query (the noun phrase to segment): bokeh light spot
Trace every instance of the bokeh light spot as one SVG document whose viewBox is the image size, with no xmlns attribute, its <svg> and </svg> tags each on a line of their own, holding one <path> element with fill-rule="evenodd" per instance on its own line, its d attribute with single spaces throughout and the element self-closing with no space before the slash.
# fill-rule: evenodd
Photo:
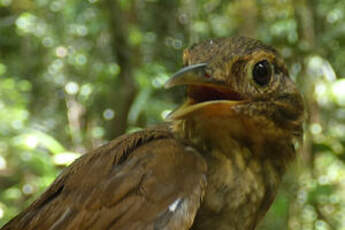
<svg viewBox="0 0 345 230">
<path fill-rule="evenodd" d="M 65 90 L 68 94 L 73 95 L 77 94 L 79 89 L 79 85 L 75 82 L 68 82 L 65 87 Z"/>
<path fill-rule="evenodd" d="M 77 64 L 80 65 L 85 65 L 87 61 L 87 57 L 86 56 L 82 54 L 78 54 L 77 56 L 76 54 L 76 59 L 75 59 Z"/>
<path fill-rule="evenodd" d="M 23 184 L 22 190 L 24 194 L 29 195 L 33 193 L 33 186 L 29 184 L 25 184 L 24 186 Z"/>
<path fill-rule="evenodd" d="M 83 96 L 87 97 L 92 93 L 93 89 L 91 84 L 85 84 L 81 86 L 80 90 L 80 94 Z"/>
<path fill-rule="evenodd" d="M 345 106 L 345 79 L 340 79 L 342 80 L 337 80 L 337 81 L 333 83 L 332 88 L 332 93 L 335 98 L 336 101 L 339 105 L 344 106 Z"/>
<path fill-rule="evenodd" d="M 311 133 L 315 135 L 320 134 L 322 132 L 322 128 L 320 124 L 316 123 L 315 123 L 311 125 L 310 128 Z"/>
<path fill-rule="evenodd" d="M 44 37 L 42 41 L 42 44 L 46 47 L 52 47 L 54 43 L 54 41 L 51 37 L 47 36 L 48 37 Z"/>
<path fill-rule="evenodd" d="M 58 47 L 57 47 L 55 52 L 57 57 L 62 58 L 66 57 L 68 53 L 67 47 L 66 49 L 64 46 L 60 46 Z"/>
<path fill-rule="evenodd" d="M 18 29 L 23 32 L 26 33 L 32 32 L 36 24 L 37 18 L 33 14 L 26 12 L 24 13 L 22 13 L 17 19 L 15 23 Z"/>
<path fill-rule="evenodd" d="M 120 72 L 120 68 L 118 64 L 116 63 L 112 63 L 110 64 L 109 65 L 108 70 L 111 75 L 118 75 Z"/>
<path fill-rule="evenodd" d="M 56 12 L 60 11 L 63 7 L 63 2 L 61 1 L 55 1 L 51 3 L 50 8 L 51 11 Z"/>
<path fill-rule="evenodd" d="M 28 135 L 25 139 L 25 145 L 29 148 L 33 149 L 34 148 L 38 145 L 39 141 L 37 137 L 33 135 Z"/>
<path fill-rule="evenodd" d="M 104 119 L 109 120 L 113 119 L 115 115 L 115 113 L 113 109 L 107 108 L 108 109 L 104 110 L 103 115 Z"/>
<path fill-rule="evenodd" d="M 161 117 L 164 119 L 166 119 L 171 112 L 173 110 L 164 110 L 163 112 L 162 110 Z"/>
<path fill-rule="evenodd" d="M 0 170 L 2 170 L 6 169 L 7 165 L 6 159 L 2 156 L 0 156 Z"/>
<path fill-rule="evenodd" d="M 81 155 L 76 153 L 70 152 L 64 152 L 66 153 L 61 153 L 54 156 L 53 158 L 53 162 L 57 165 L 68 165 L 70 164 L 80 156 Z"/>
<path fill-rule="evenodd" d="M 92 136 L 95 138 L 99 138 L 103 137 L 105 133 L 104 128 L 100 127 L 96 127 L 92 129 Z"/>
</svg>

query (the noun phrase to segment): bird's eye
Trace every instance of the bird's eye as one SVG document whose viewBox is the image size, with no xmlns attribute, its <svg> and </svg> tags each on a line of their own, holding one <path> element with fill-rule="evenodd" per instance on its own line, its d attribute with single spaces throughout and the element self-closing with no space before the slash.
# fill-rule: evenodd
<svg viewBox="0 0 345 230">
<path fill-rule="evenodd" d="M 267 85 L 270 81 L 272 73 L 272 69 L 270 63 L 266 60 L 262 60 L 264 61 L 260 61 L 255 64 L 253 69 L 252 71 L 252 75 L 253 79 L 258 85 L 263 86 Z"/>
</svg>

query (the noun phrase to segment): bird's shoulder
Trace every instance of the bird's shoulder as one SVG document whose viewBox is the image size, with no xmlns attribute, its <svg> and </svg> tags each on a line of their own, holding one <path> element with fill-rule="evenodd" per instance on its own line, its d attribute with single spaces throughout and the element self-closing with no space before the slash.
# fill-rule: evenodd
<svg viewBox="0 0 345 230">
<path fill-rule="evenodd" d="M 48 189 L 27 209 L 11 221 L 4 229 L 144 229 L 188 229 L 191 225 L 198 209 L 206 186 L 206 163 L 196 150 L 176 140 L 167 127 L 156 127 L 120 137 L 101 147 L 84 155 L 63 171 Z"/>
</svg>

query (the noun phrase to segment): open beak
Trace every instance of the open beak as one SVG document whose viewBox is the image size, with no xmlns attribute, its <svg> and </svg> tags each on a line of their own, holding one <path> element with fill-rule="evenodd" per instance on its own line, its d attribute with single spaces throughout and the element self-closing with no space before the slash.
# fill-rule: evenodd
<svg viewBox="0 0 345 230">
<path fill-rule="evenodd" d="M 244 98 L 233 90 L 222 81 L 217 80 L 207 74 L 206 69 L 207 63 L 201 63 L 182 68 L 181 70 L 176 73 L 169 79 L 165 85 L 165 88 L 170 88 L 176 86 L 184 85 L 188 86 L 187 91 L 188 98 L 186 103 L 171 113 L 168 117 L 169 120 L 176 120 L 188 117 L 188 116 L 196 113 L 196 112 L 205 116 L 225 116 L 233 114 L 231 107 L 244 102 Z"/>
<path fill-rule="evenodd" d="M 184 85 L 217 85 L 221 86 L 223 83 L 216 81 L 212 78 L 209 77 L 206 73 L 205 69 L 207 65 L 207 63 L 199 63 L 201 64 L 197 64 L 189 66 L 183 68 L 177 72 L 166 82 L 165 87 L 166 88 L 170 88 L 175 86 Z"/>
</svg>

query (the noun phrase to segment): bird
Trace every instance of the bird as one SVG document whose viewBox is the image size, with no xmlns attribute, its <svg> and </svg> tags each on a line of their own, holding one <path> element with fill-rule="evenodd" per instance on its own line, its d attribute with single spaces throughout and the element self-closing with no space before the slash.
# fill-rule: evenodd
<svg viewBox="0 0 345 230">
<path fill-rule="evenodd" d="M 0 229 L 4 230 L 73 230 L 77 229 L 156 230 L 254 230 L 265 215 L 274 200 L 284 173 L 297 155 L 296 144 L 302 141 L 304 116 L 304 104 L 302 95 L 290 77 L 284 60 L 276 50 L 260 41 L 242 36 L 229 37 L 206 40 L 191 46 L 183 51 L 183 67 L 170 78 L 164 86 L 168 89 L 180 86 L 186 88 L 186 98 L 183 104 L 172 112 L 164 123 L 129 134 L 125 134 L 102 146 L 83 155 L 64 170 L 37 200 Z"/>
</svg>

